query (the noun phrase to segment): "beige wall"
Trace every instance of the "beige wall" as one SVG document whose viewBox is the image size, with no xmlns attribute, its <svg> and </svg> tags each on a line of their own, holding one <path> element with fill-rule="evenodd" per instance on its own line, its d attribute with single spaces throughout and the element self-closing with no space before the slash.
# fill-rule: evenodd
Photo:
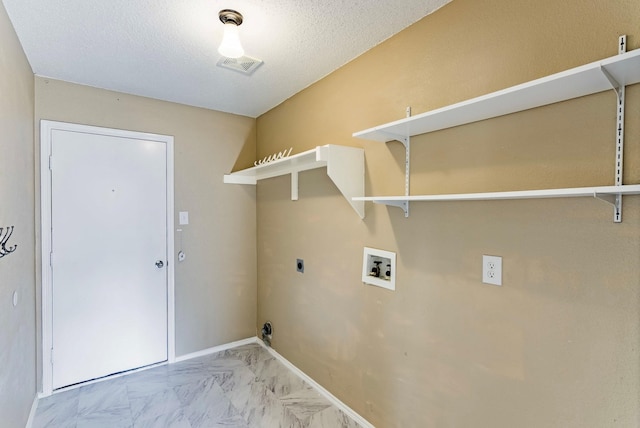
<svg viewBox="0 0 640 428">
<path fill-rule="evenodd" d="M 34 92 L 33 74 L 2 4 L 0 3 L 0 127 L 2 134 L 0 138 L 0 227 L 15 226 L 14 232 L 8 243 L 17 246 L 16 251 L 0 259 L 0 425 L 10 427 L 20 427 L 25 425 L 36 393 L 35 305 L 34 238 L 34 149 L 33 138 Z M 15 290 L 18 294 L 18 304 L 14 307 L 11 300 Z"/>
<path fill-rule="evenodd" d="M 176 228 L 182 228 L 183 232 L 175 234 L 176 256 L 181 243 L 187 257 L 185 261 L 176 265 L 175 289 L 176 311 L 176 354 L 180 356 L 255 335 L 256 293 L 256 250 L 255 189 L 250 186 L 223 185 L 223 174 L 230 172 L 235 165 L 247 166 L 255 157 L 255 119 L 88 87 L 70 83 L 35 77 L 36 120 L 46 119 L 169 135 L 174 136 L 175 214 Z M 178 226 L 178 211 L 189 211 L 190 225 Z"/>
<path fill-rule="evenodd" d="M 428 203 L 413 203 L 407 220 L 397 208 L 368 204 L 364 222 L 357 217 L 322 170 L 300 174 L 300 201 L 290 202 L 288 177 L 266 180 L 258 184 L 258 325 L 269 319 L 274 325 L 273 347 L 378 427 L 637 427 L 640 420 L 640 197 L 625 197 L 622 225 L 612 223 L 612 209 L 595 199 Z M 630 49 L 640 48 L 640 10 L 636 0 L 483 0 L 456 0 L 257 119 L 258 158 L 293 145 L 295 153 L 326 143 L 365 147 L 367 195 L 402 194 L 404 148 L 398 143 L 380 144 L 351 138 L 353 132 L 404 117 L 406 105 L 418 113 L 617 54 L 618 35 L 627 33 Z M 412 139 L 412 194 L 510 190 L 613 184 L 615 99 L 611 92 L 440 132 Z M 360 278 L 363 245 L 398 252 L 396 292 L 363 285 Z M 640 183 L 640 84 L 627 90 L 625 183 Z M 481 284 L 481 260 L 483 253 L 503 256 L 503 287 Z M 295 273 L 295 258 L 305 259 L 305 274 Z"/>
</svg>

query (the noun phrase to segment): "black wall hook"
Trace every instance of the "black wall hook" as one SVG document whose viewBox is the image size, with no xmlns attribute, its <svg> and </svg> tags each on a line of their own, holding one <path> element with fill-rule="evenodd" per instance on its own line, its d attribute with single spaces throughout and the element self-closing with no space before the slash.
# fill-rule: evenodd
<svg viewBox="0 0 640 428">
<path fill-rule="evenodd" d="M 11 226 L 4 228 L 0 227 L 0 258 L 1 258 L 15 251 L 17 247 L 17 244 L 12 246 L 7 247 L 7 243 L 13 232 L 15 226 Z"/>
</svg>

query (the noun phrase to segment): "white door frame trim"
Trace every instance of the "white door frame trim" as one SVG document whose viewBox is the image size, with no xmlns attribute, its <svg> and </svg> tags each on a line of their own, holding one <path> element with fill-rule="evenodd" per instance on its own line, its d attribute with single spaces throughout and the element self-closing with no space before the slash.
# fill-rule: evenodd
<svg viewBox="0 0 640 428">
<path fill-rule="evenodd" d="M 174 240 L 174 137 L 170 136 L 115 129 L 46 120 L 40 120 L 40 161 L 41 229 L 41 258 L 42 280 L 41 286 L 42 294 L 41 300 L 42 338 L 42 397 L 52 395 L 52 314 L 53 304 L 52 300 L 51 241 L 51 180 L 50 167 L 51 145 L 51 134 L 53 130 L 59 130 L 155 141 L 165 143 L 167 148 L 167 247 L 167 348 L 168 363 L 175 363 L 175 293 Z"/>
</svg>

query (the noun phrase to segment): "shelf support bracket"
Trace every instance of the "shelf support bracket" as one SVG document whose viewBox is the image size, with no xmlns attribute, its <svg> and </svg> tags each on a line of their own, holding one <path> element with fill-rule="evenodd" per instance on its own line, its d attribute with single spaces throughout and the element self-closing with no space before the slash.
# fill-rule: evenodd
<svg viewBox="0 0 640 428">
<path fill-rule="evenodd" d="M 594 193 L 594 198 L 604 202 L 612 206 L 614 210 L 614 222 L 616 218 L 621 218 L 621 214 L 622 206 L 621 207 L 622 195 L 620 194 L 600 194 Z"/>
<path fill-rule="evenodd" d="M 615 169 L 614 186 L 622 186 L 623 182 L 623 164 L 624 142 L 625 101 L 625 85 L 619 83 L 602 65 L 600 69 L 611 85 L 616 95 L 616 119 L 615 152 Z M 614 222 L 618 223 L 622 221 L 622 194 L 608 195 L 616 200 L 611 204 L 614 206 Z M 619 36 L 618 49 L 618 54 L 622 54 L 626 52 L 626 35 Z M 605 200 L 601 195 L 595 197 Z"/>
<path fill-rule="evenodd" d="M 364 151 L 358 148 L 329 145 L 327 152 L 327 174 L 332 181 L 362 219 L 365 218 L 365 205 L 364 201 L 354 201 L 353 197 L 363 197 L 365 185 L 364 178 Z"/>
<path fill-rule="evenodd" d="M 401 142 L 405 147 L 405 196 L 410 196 L 410 136 L 408 135 L 403 138 Z M 410 118 L 412 113 L 410 105 L 406 109 L 406 117 Z M 405 214 L 408 218 L 408 200 L 407 203 L 407 209 Z"/>
<path fill-rule="evenodd" d="M 405 149 L 405 196 L 409 197 L 410 193 L 410 136 L 403 136 L 397 135 L 393 138 L 398 141 L 404 145 Z M 405 218 L 409 217 L 409 200 L 395 203 L 388 203 L 386 204 L 399 207 L 404 210 Z M 406 117 L 410 118 L 412 113 L 410 105 L 406 109 Z"/>
<path fill-rule="evenodd" d="M 401 143 L 405 148 L 405 178 L 404 182 L 405 188 L 404 195 L 409 197 L 410 193 L 410 136 L 403 136 L 395 134 L 388 134 L 391 138 L 387 142 L 393 141 L 397 141 Z M 409 218 L 409 201 L 403 201 L 396 203 L 384 203 L 387 205 L 396 206 L 402 208 L 405 214 L 405 218 Z M 407 109 L 407 117 L 410 117 L 410 106 Z"/>
<path fill-rule="evenodd" d="M 410 136 L 403 136 L 395 134 L 388 134 L 390 138 L 387 142 L 393 141 L 397 141 L 401 143 L 405 148 L 405 181 L 404 179 L 405 188 L 404 195 L 409 197 L 410 193 Z M 396 203 L 389 203 L 385 202 L 386 205 L 395 206 L 402 208 L 407 219 L 409 216 L 409 201 L 403 201 Z M 410 106 L 407 109 L 407 113 L 410 117 Z"/>
<path fill-rule="evenodd" d="M 380 202 L 376 202 L 376 203 L 380 203 L 388 206 L 392 206 L 397 207 L 403 210 L 405 217 L 409 217 L 409 201 L 391 201 L 385 200 Z"/>
<path fill-rule="evenodd" d="M 299 187 L 298 182 L 298 171 L 295 171 L 291 172 L 291 199 L 292 201 L 296 201 L 299 199 L 298 194 Z"/>
<path fill-rule="evenodd" d="M 405 147 L 405 196 L 410 196 L 410 137 L 408 136 L 399 140 Z M 409 216 L 409 203 L 407 200 L 396 205 L 402 208 L 407 219 Z"/>
</svg>

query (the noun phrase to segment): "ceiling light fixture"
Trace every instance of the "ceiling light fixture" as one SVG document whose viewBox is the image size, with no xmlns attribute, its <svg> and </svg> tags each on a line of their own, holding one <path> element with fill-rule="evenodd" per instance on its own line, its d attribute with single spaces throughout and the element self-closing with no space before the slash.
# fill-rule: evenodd
<svg viewBox="0 0 640 428">
<path fill-rule="evenodd" d="M 219 19 L 224 25 L 224 34 L 223 39 L 217 51 L 222 55 L 229 58 L 238 58 L 244 56 L 244 51 L 239 38 L 238 27 L 243 23 L 243 16 L 237 11 L 229 9 L 224 9 L 219 12 Z"/>
</svg>

